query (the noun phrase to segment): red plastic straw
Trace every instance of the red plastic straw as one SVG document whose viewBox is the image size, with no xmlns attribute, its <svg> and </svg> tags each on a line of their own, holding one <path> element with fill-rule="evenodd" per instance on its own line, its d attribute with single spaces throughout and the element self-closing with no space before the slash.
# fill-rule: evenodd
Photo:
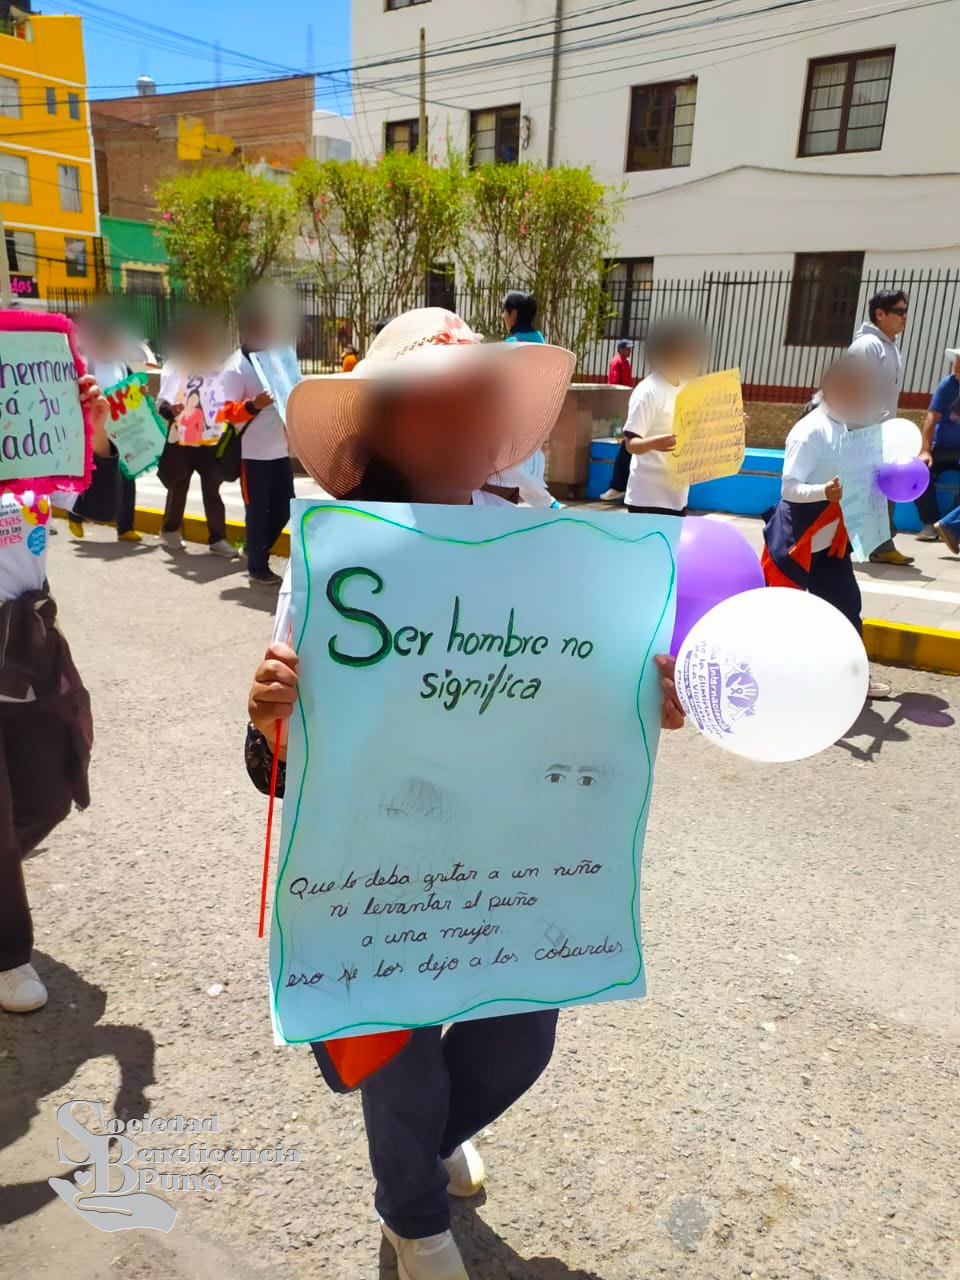
<svg viewBox="0 0 960 1280">
<path fill-rule="evenodd" d="M 278 718 L 276 724 L 270 785 L 263 867 L 259 917 L 258 938 L 263 938 L 266 908 L 273 821 L 278 775 L 279 751 L 282 723 Z"/>
</svg>

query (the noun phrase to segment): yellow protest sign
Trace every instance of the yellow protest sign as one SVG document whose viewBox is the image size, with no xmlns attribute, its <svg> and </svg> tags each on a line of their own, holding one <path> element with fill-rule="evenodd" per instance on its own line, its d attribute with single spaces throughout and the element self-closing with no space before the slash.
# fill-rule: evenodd
<svg viewBox="0 0 960 1280">
<path fill-rule="evenodd" d="M 739 369 L 732 369 L 693 379 L 678 392 L 675 403 L 673 431 L 677 439 L 675 451 L 664 454 L 671 484 L 680 487 L 737 473 L 744 459 L 745 449 L 744 415 Z"/>
</svg>

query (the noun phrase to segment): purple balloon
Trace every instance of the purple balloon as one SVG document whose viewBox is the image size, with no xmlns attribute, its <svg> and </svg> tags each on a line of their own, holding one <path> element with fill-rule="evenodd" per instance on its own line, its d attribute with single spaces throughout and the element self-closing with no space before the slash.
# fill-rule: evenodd
<svg viewBox="0 0 960 1280">
<path fill-rule="evenodd" d="M 925 492 L 930 482 L 930 470 L 920 458 L 912 458 L 882 463 L 876 471 L 876 485 L 885 498 L 894 502 L 909 502 L 914 500 Z"/>
<path fill-rule="evenodd" d="M 765 586 L 765 581 L 759 558 L 745 537 L 728 522 L 688 516 L 683 521 L 677 554 L 677 594 L 676 617 L 670 651 L 675 657 L 682 642 L 695 623 L 707 612 L 722 601 L 739 593 Z"/>
</svg>

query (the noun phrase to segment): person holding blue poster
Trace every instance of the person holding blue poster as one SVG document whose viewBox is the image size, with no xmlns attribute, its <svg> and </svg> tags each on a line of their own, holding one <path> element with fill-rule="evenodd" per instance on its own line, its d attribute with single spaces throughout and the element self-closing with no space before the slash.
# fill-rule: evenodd
<svg viewBox="0 0 960 1280">
<path fill-rule="evenodd" d="M 221 392 L 224 404 L 218 417 L 240 432 L 242 491 L 245 507 L 247 571 L 251 585 L 278 586 L 281 579 L 270 569 L 269 554 L 290 518 L 290 503 L 294 495 L 294 480 L 284 424 L 270 390 L 265 387 L 249 356 L 284 344 L 284 334 L 278 331 L 278 314 L 268 295 L 252 294 L 246 299 L 239 316 L 241 345 L 225 363 L 221 376 Z"/>
<path fill-rule="evenodd" d="M 834 606 L 862 634 L 861 595 L 853 567 L 850 542 L 840 506 L 843 488 L 839 477 L 841 446 L 849 422 L 857 423 L 872 400 L 875 384 L 868 369 L 854 357 L 846 356 L 825 372 L 818 404 L 795 424 L 787 436 L 783 470 L 781 502 L 769 513 L 764 530 L 765 546 L 762 561 L 767 586 L 803 588 Z M 872 678 L 867 692 L 870 698 L 886 698 L 892 693 L 889 682 Z"/>
<path fill-rule="evenodd" d="M 28 1013 L 46 1004 L 47 989 L 31 963 L 33 927 L 22 865 L 24 858 L 66 818 L 74 804 L 84 809 L 90 801 L 87 773 L 93 733 L 89 699 L 57 621 L 57 607 L 47 584 L 47 550 L 54 495 L 44 491 L 41 477 L 0 493 L 0 634 L 5 638 L 0 650 L 0 1008 L 11 1013 Z M 86 410 L 95 455 L 102 459 L 110 456 L 111 445 L 105 430 L 109 407 L 92 374 L 79 379 L 79 403 Z"/>
<path fill-rule="evenodd" d="M 349 379 L 335 375 L 305 380 L 291 399 L 288 423 L 297 453 L 312 478 L 333 497 L 366 502 L 436 504 L 446 507 L 509 507 L 505 500 L 482 490 L 485 479 L 530 456 L 546 441 L 561 409 L 575 363 L 572 353 L 539 342 L 482 345 L 459 316 L 435 307 L 403 314 L 387 324 Z M 397 1253 L 400 1280 L 467 1280 L 467 1272 L 450 1228 L 449 1196 L 471 1196 L 484 1184 L 484 1165 L 470 1139 L 519 1099 L 546 1069 L 553 1051 L 558 1011 L 551 1007 L 511 1015 L 454 1022 L 445 1035 L 440 1025 L 316 1042 L 311 1046 L 326 1082 L 338 1092 L 360 1088 L 383 1235 Z M 267 793 L 273 773 L 283 791 L 287 725 L 297 698 L 299 660 L 291 644 L 290 600 L 286 583 L 280 596 L 273 641 L 256 671 L 250 693 L 245 763 L 256 787 Z M 661 657 L 662 721 L 665 728 L 679 728 L 684 718 L 672 681 L 672 659 Z M 423 785 L 394 801 L 404 813 L 435 803 Z"/>
<path fill-rule="evenodd" d="M 143 535 L 134 528 L 136 501 L 135 480 L 126 477 L 120 469 L 116 445 L 111 444 L 109 455 L 98 460 L 90 486 L 73 504 L 67 521 L 73 537 L 85 537 L 84 521 L 115 524 L 118 542 L 140 544 Z M 102 304 L 88 307 L 76 319 L 78 344 L 92 375 L 102 389 L 111 388 L 129 375 L 130 369 L 123 359 L 130 337 L 106 307 Z"/>
</svg>

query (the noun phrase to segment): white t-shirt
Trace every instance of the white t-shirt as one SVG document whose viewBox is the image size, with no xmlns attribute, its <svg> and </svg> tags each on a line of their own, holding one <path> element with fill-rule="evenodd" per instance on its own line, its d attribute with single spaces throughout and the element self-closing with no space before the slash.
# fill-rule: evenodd
<svg viewBox="0 0 960 1280">
<path fill-rule="evenodd" d="M 652 373 L 639 382 L 631 393 L 624 433 L 645 439 L 673 433 L 674 405 L 679 386 L 674 386 L 658 374 Z M 676 488 L 669 482 L 665 454 L 655 449 L 641 455 L 632 455 L 625 499 L 627 506 L 657 507 L 681 512 L 687 505 L 689 486 Z"/>
<path fill-rule="evenodd" d="M 784 500 L 790 502 L 822 502 L 826 500 L 825 486 L 840 474 L 840 453 L 843 439 L 847 432 L 846 424 L 831 415 L 827 405 L 822 402 L 793 426 L 786 439 L 781 493 Z M 815 552 L 830 548 L 837 526 L 837 521 L 833 521 L 813 536 L 810 549 Z"/>
<path fill-rule="evenodd" d="M 291 569 L 288 563 L 280 589 L 272 636 L 272 640 L 291 644 Z M 513 504 L 500 496 L 482 491 L 475 491 L 472 496 L 472 506 L 512 506 Z"/>
<path fill-rule="evenodd" d="M 0 601 L 14 600 L 28 590 L 42 590 L 45 580 L 50 518 L 54 499 L 47 496 L 39 497 L 30 490 L 17 493 L 0 493 Z"/>
<path fill-rule="evenodd" d="M 289 452 L 284 425 L 276 406 L 271 403 L 253 417 L 243 429 L 241 437 L 241 454 L 244 459 L 260 461 L 276 460 L 287 457 Z M 221 378 L 221 391 L 223 402 L 242 402 L 254 399 L 265 389 L 251 362 L 242 349 L 237 349 L 223 367 Z"/>
</svg>

